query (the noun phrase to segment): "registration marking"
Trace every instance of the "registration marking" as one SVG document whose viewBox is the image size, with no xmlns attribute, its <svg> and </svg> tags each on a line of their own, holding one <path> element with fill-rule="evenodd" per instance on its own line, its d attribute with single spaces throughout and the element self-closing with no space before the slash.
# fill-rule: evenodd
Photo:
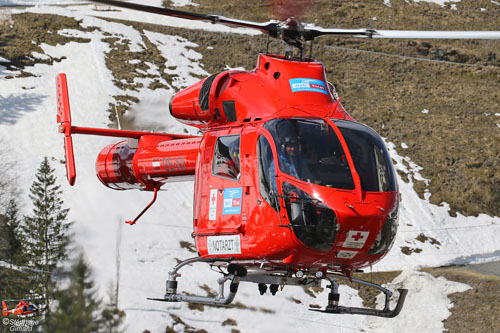
<svg viewBox="0 0 500 333">
<path fill-rule="evenodd" d="M 226 254 L 241 254 L 241 246 L 240 235 L 230 235 L 228 236 L 211 236 L 207 237 L 207 247 L 209 255 Z"/>
</svg>

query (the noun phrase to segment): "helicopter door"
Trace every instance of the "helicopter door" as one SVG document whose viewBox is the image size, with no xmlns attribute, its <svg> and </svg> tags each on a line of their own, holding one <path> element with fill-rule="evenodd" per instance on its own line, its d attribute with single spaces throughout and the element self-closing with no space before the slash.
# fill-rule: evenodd
<svg viewBox="0 0 500 333">
<path fill-rule="evenodd" d="M 209 217 L 215 230 L 215 234 L 238 234 L 242 221 L 242 214 L 243 188 L 241 180 L 240 149 L 241 135 L 228 134 L 219 136 L 215 142 L 212 164 L 212 170 L 209 182 L 212 186 L 210 192 L 210 197 L 216 197 Z"/>
</svg>

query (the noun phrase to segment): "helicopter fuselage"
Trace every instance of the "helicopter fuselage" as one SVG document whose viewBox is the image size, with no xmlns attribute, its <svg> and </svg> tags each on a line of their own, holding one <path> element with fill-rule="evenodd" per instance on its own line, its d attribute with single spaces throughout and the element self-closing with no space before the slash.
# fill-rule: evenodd
<svg viewBox="0 0 500 333">
<path fill-rule="evenodd" d="M 57 78 L 59 132 L 65 135 L 67 179 L 72 186 L 75 182 L 76 174 L 71 134 L 82 134 L 121 137 L 129 139 L 108 146 L 99 154 L 96 165 L 97 175 L 104 185 L 117 190 L 136 189 L 154 191 L 153 201 L 133 220 L 125 222 L 132 225 L 152 206 L 162 185 L 170 182 L 194 180 L 193 233 L 198 256 L 180 261 L 169 271 L 164 298 L 149 298 L 164 302 L 182 301 L 215 305 L 226 305 L 232 303 L 241 281 L 256 283 L 261 296 L 268 290 L 274 295 L 284 285 L 320 285 L 325 278 L 329 283 L 328 304 L 321 312 L 369 315 L 390 318 L 397 316 L 402 309 L 408 290 L 398 288 L 399 298 L 394 310 L 389 307 L 393 293 L 380 285 L 354 278 L 351 273 L 361 268 L 372 265 L 388 253 L 395 239 L 398 223 L 399 194 L 391 159 L 382 139 L 374 130 L 355 121 L 343 108 L 333 85 L 328 83 L 323 65 L 315 60 L 302 57 L 305 43 L 311 43 L 316 37 L 328 35 L 341 37 L 427 39 L 500 39 L 500 31 L 412 31 L 328 28 L 302 23 L 293 11 L 287 11 L 286 20 L 273 20 L 262 23 L 114 0 L 93 0 L 98 3 L 184 19 L 254 29 L 285 42 L 285 56 L 260 54 L 254 71 L 231 70 L 215 74 L 175 94 L 170 103 L 170 114 L 182 123 L 196 127 L 202 132 L 199 136 L 76 127 L 72 126 L 66 76 L 60 73 Z M 219 293 L 215 296 L 198 296 L 178 292 L 179 269 L 197 262 L 203 262 L 219 269 Z M 382 310 L 339 305 L 340 294 L 337 279 L 349 280 L 376 289 L 385 295 L 385 304 Z M 228 295 L 223 292 L 225 282 L 230 282 Z M 301 57 L 293 57 L 296 49 Z M 287 3 L 287 9 L 294 7 Z"/>
<path fill-rule="evenodd" d="M 98 155 L 97 176 L 107 186 L 117 189 L 141 188 L 151 190 L 169 182 L 195 179 L 193 223 L 193 236 L 200 256 L 208 258 L 230 258 L 244 266 L 271 270 L 282 269 L 332 270 L 350 272 L 378 261 L 390 249 L 397 227 L 398 193 L 392 166 L 383 142 L 373 130 L 356 122 L 342 107 L 332 85 L 327 82 L 323 64 L 310 59 L 289 59 L 279 56 L 261 54 L 254 71 L 229 71 L 213 75 L 176 94 L 170 104 L 170 114 L 183 123 L 200 128 L 203 137 L 142 135 L 138 140 L 124 141 L 107 147 Z M 292 165 L 287 167 L 285 145 L 291 139 L 297 146 Z M 303 169 L 300 175 L 289 167 Z"/>
</svg>

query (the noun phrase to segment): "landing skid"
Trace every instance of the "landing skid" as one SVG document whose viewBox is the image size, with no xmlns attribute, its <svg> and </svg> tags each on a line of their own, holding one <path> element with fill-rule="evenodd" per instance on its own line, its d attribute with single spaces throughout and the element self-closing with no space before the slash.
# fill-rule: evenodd
<svg viewBox="0 0 500 333">
<path fill-rule="evenodd" d="M 248 272 L 243 266 L 231 263 L 232 258 L 224 259 L 207 259 L 195 257 L 183 261 L 175 266 L 170 272 L 166 285 L 166 293 L 164 298 L 147 298 L 150 300 L 166 302 L 187 302 L 211 305 L 229 305 L 235 298 L 240 282 L 250 282 L 258 284 L 261 295 L 267 291 L 267 284 L 270 284 L 270 291 L 274 296 L 278 290 L 278 286 L 291 285 L 314 285 L 319 286 L 323 279 L 329 281 L 331 290 L 328 294 L 328 303 L 325 309 L 308 309 L 312 311 L 334 314 L 354 314 L 367 315 L 388 318 L 392 318 L 398 315 L 402 309 L 408 290 L 404 289 L 398 289 L 399 299 L 394 309 L 390 310 L 390 298 L 394 295 L 391 291 L 377 284 L 355 278 L 351 279 L 337 272 L 327 272 L 325 276 L 319 271 L 313 276 L 304 276 L 298 277 L 286 271 L 274 272 L 261 271 L 257 270 Z M 178 283 L 177 278 L 181 276 L 178 272 L 184 265 L 202 262 L 226 268 L 227 272 L 220 271 L 223 276 L 217 280 L 219 287 L 218 293 L 215 297 L 178 294 L 177 289 Z M 340 295 L 338 291 L 339 287 L 337 279 L 346 280 L 377 289 L 385 294 L 385 304 L 383 310 L 364 308 L 339 306 Z M 230 280 L 228 295 L 226 297 L 224 285 Z"/>
<path fill-rule="evenodd" d="M 206 259 L 198 257 L 194 257 L 183 261 L 175 266 L 169 273 L 169 277 L 166 283 L 166 293 L 163 299 L 155 298 L 147 298 L 150 300 L 169 302 L 177 302 L 181 301 L 211 305 L 229 305 L 233 300 L 236 295 L 239 285 L 241 277 L 246 275 L 247 271 L 244 267 L 233 264 L 230 264 L 231 259 L 226 260 L 224 259 Z M 218 295 L 214 297 L 189 295 L 177 293 L 177 277 L 181 276 L 178 272 L 183 266 L 197 262 L 204 262 L 208 263 L 223 262 L 229 263 L 227 267 L 228 274 L 223 273 L 223 277 L 218 279 L 219 289 Z M 229 294 L 224 297 L 224 284 L 231 279 L 229 290 Z"/>
<path fill-rule="evenodd" d="M 385 296 L 385 302 L 384 309 L 381 310 L 366 308 L 351 307 L 339 306 L 340 295 L 338 292 L 339 285 L 335 278 L 346 280 L 350 279 L 340 274 L 328 274 L 327 278 L 331 284 L 327 287 L 331 289 L 328 295 L 328 305 L 324 310 L 312 309 L 308 310 L 313 311 L 334 314 L 354 314 L 367 315 L 388 318 L 395 318 L 401 311 L 408 292 L 408 289 L 398 289 L 399 295 L 398 302 L 393 310 L 390 309 L 390 299 L 393 294 L 391 291 L 377 284 L 362 280 L 353 278 L 352 282 L 358 283 L 370 287 L 377 289 L 383 292 Z"/>
</svg>

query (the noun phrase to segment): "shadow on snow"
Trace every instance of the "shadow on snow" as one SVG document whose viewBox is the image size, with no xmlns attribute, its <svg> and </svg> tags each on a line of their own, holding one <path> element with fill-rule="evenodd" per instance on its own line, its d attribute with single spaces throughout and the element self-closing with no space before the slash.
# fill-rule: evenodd
<svg viewBox="0 0 500 333">
<path fill-rule="evenodd" d="M 46 97 L 41 95 L 28 94 L 24 93 L 25 94 L 7 96 L 9 97 L 0 96 L 0 124 L 4 124 L 13 125 L 27 113 L 35 111 L 37 106 L 41 104 Z"/>
</svg>

